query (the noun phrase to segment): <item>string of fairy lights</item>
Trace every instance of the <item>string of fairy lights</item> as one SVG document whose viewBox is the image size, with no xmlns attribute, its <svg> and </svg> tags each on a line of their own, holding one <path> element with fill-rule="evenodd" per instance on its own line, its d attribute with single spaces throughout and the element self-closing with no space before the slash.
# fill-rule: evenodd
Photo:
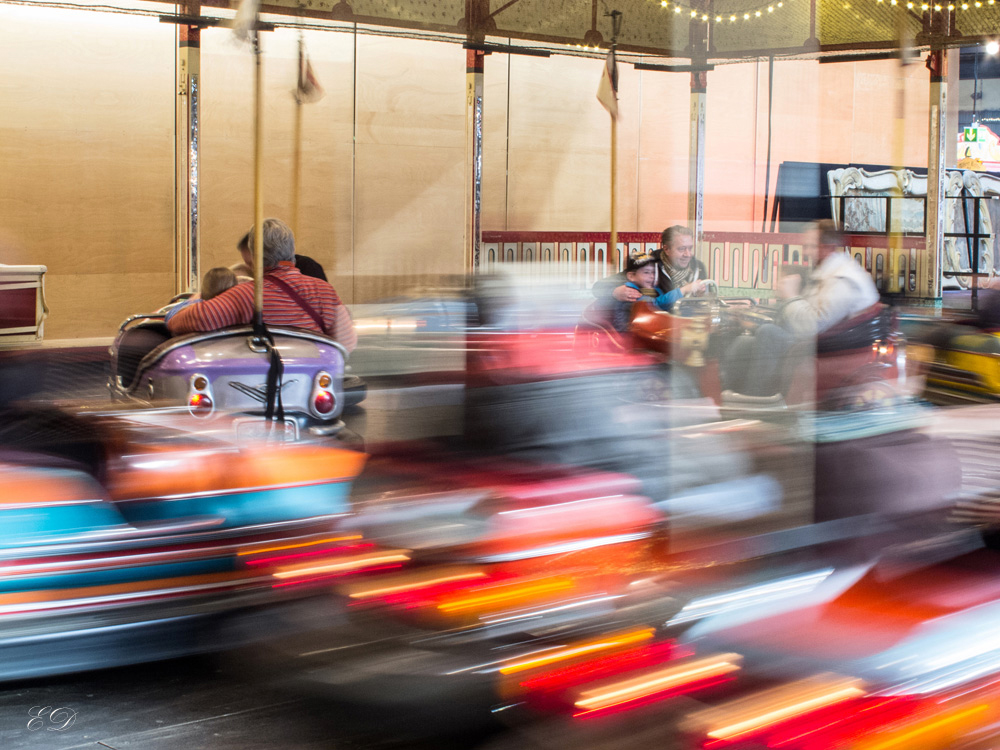
<svg viewBox="0 0 1000 750">
<path fill-rule="evenodd" d="M 685 15 L 692 19 L 699 19 L 705 22 L 714 21 L 715 23 L 745 21 L 749 21 L 766 18 L 785 6 L 785 1 L 781 0 L 759 7 L 734 13 L 712 15 L 688 5 L 670 0 L 651 0 L 677 15 Z M 947 11 L 966 11 L 997 6 L 999 0 L 977 0 L 958 2 L 921 2 L 917 0 L 876 0 L 876 4 L 883 5 L 905 7 L 906 9 L 938 12 Z"/>
<path fill-rule="evenodd" d="M 892 6 L 903 5 L 908 9 L 914 9 L 918 8 L 924 11 L 932 10 L 936 12 L 946 10 L 950 11 L 959 10 L 966 11 L 974 8 L 977 9 L 996 5 L 998 0 L 976 0 L 971 3 L 967 2 L 955 3 L 917 3 L 910 0 L 904 3 L 899 0 L 877 0 L 877 4 L 887 4 Z"/>
<path fill-rule="evenodd" d="M 749 21 L 764 18 L 783 8 L 785 4 L 784 0 L 779 0 L 760 7 L 727 14 L 717 14 L 713 16 L 703 11 L 681 3 L 673 2 L 673 0 L 653 0 L 663 8 L 668 9 L 679 15 L 686 15 L 692 19 L 699 19 L 705 22 L 714 21 L 715 23 L 745 21 Z"/>
</svg>

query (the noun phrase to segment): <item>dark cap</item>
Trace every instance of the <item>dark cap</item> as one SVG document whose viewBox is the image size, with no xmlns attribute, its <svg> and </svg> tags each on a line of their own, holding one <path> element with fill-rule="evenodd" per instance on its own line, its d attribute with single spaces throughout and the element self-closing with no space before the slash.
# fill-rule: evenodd
<svg viewBox="0 0 1000 750">
<path fill-rule="evenodd" d="M 629 258 L 625 269 L 626 273 L 636 271 L 644 267 L 652 264 L 656 262 L 656 258 L 651 254 L 643 252 L 639 254 L 631 256 Z"/>
</svg>

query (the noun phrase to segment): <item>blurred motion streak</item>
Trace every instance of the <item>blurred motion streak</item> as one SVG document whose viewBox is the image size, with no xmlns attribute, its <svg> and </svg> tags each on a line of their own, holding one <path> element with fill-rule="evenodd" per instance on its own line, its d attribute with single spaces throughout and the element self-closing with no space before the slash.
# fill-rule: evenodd
<svg viewBox="0 0 1000 750">
<path fill-rule="evenodd" d="M 346 592 L 349 598 L 359 600 L 396 595 L 440 586 L 446 584 L 483 578 L 488 575 L 482 570 L 471 569 L 469 570 L 456 570 L 449 572 L 438 570 L 396 576 L 380 579 L 380 583 L 377 587 L 366 586 L 362 587 L 356 586 L 347 588 Z"/>
<path fill-rule="evenodd" d="M 709 738 L 705 748 L 725 747 L 726 743 L 807 712 L 849 700 L 865 694 L 862 681 L 830 674 L 816 676 L 777 687 L 746 697 L 739 698 L 717 707 L 708 708 L 694 714 L 689 718 L 688 725 L 705 727 L 704 735 Z"/>
<path fill-rule="evenodd" d="M 675 693 L 684 688 L 690 689 L 708 683 L 717 684 L 717 680 L 731 675 L 741 669 L 740 662 L 742 658 L 739 654 L 729 653 L 682 661 L 674 665 L 620 681 L 611 681 L 586 690 L 581 690 L 574 706 L 583 710 L 575 715 L 578 717 L 627 705 L 637 701 L 670 692 Z"/>
<path fill-rule="evenodd" d="M 650 628 L 641 630 L 612 635 L 598 640 L 581 644 L 567 648 L 559 649 L 550 653 L 544 653 L 534 658 L 517 662 L 501 668 L 500 673 L 507 675 L 592 653 L 633 644 L 651 639 L 656 631 Z"/>
<path fill-rule="evenodd" d="M 269 552 L 282 551 L 290 549 L 296 549 L 321 544 L 326 544 L 345 541 L 357 541 L 363 539 L 362 535 L 356 534 L 348 535 L 299 542 L 290 544 L 275 546 L 271 546 L 260 548 L 248 548 L 240 551 L 238 554 L 242 556 L 261 554 Z"/>
<path fill-rule="evenodd" d="M 797 594 L 804 594 L 814 589 L 834 572 L 834 568 L 826 568 L 819 571 L 802 574 L 718 595 L 699 598 L 687 604 L 668 624 L 675 625 L 734 610 L 750 605 L 783 598 Z"/>
<path fill-rule="evenodd" d="M 291 582 L 298 583 L 315 580 L 319 577 L 323 577 L 378 568 L 383 569 L 390 565 L 398 565 L 410 559 L 408 551 L 398 550 L 384 550 L 340 559 L 323 565 L 305 564 L 280 568 L 273 574 L 276 579 L 305 579 Z"/>
<path fill-rule="evenodd" d="M 678 648 L 673 640 L 643 646 L 612 654 L 603 655 L 598 658 L 548 671 L 519 682 L 517 686 L 527 694 L 535 694 L 545 692 L 553 692 L 611 675 L 618 675 L 625 671 L 648 666 L 659 665 L 670 659 L 690 655 L 687 649 Z"/>
<path fill-rule="evenodd" d="M 565 576 L 553 577 L 524 582 L 517 581 L 512 584 L 503 584 L 486 587 L 476 592 L 447 599 L 438 604 L 438 609 L 445 613 L 465 612 L 480 610 L 489 610 L 531 600 L 553 594 L 566 592 L 574 589 L 576 585 L 572 578 Z"/>
<path fill-rule="evenodd" d="M 345 545 L 333 547 L 324 547 L 320 549 L 292 554 L 260 558 L 247 561 L 247 565 L 274 565 L 293 560 L 301 560 L 305 558 L 314 558 L 323 555 L 329 555 L 347 552 L 356 552 L 362 550 L 371 550 L 376 546 L 372 543 L 367 542 L 355 544 Z"/>
</svg>

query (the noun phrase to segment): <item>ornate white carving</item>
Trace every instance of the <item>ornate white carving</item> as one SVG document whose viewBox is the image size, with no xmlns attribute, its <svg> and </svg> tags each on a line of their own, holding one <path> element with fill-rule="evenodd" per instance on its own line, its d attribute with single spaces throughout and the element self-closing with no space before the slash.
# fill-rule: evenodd
<svg viewBox="0 0 1000 750">
<path fill-rule="evenodd" d="M 890 211 L 890 231 L 920 234 L 924 232 L 924 202 L 927 192 L 927 177 L 908 170 L 882 170 L 874 172 L 852 167 L 830 170 L 827 176 L 833 215 L 839 224 L 842 197 L 853 198 L 844 202 L 843 229 L 849 232 L 886 232 L 886 196 L 894 197 Z M 947 170 L 945 182 L 945 234 L 965 231 L 966 225 L 973 226 L 974 201 L 962 201 L 958 196 L 966 195 L 981 198 L 1000 197 L 1000 179 L 968 170 Z M 971 272 L 971 260 L 964 237 L 944 237 L 944 272 Z M 979 239 L 979 270 L 993 273 L 994 267 L 992 222 L 986 205 L 980 201 L 981 230 L 991 236 Z M 944 279 L 964 288 L 970 286 L 971 276 L 957 276 Z"/>
</svg>

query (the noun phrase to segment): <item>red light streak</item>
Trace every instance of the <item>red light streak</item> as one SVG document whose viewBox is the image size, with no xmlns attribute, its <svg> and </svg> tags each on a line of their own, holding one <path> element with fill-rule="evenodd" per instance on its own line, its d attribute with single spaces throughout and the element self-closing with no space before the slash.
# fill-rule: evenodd
<svg viewBox="0 0 1000 750">
<path fill-rule="evenodd" d="M 379 572 L 389 570 L 399 569 L 403 567 L 401 563 L 374 566 L 360 570 L 356 569 L 336 572 L 272 584 L 272 588 L 280 588 L 294 586 L 302 586 L 313 585 L 335 581 L 345 576 L 361 572 Z"/>
</svg>

